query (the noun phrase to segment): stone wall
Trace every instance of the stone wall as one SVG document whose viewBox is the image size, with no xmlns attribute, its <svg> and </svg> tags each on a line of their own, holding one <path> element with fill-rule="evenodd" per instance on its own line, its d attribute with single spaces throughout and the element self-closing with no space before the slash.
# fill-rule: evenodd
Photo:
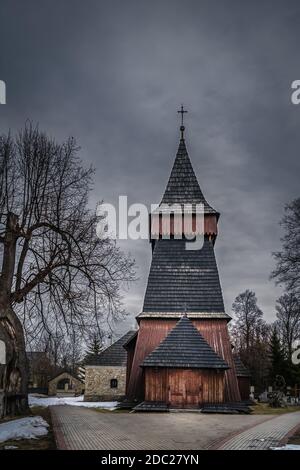
<svg viewBox="0 0 300 470">
<path fill-rule="evenodd" d="M 62 394 L 62 393 L 69 394 L 73 393 L 75 395 L 80 395 L 83 393 L 84 387 L 83 383 L 79 380 L 74 377 L 70 374 L 66 372 L 63 372 L 56 377 L 49 381 L 48 386 L 48 395 L 53 396 L 57 395 L 57 393 Z M 69 379 L 70 383 L 70 385 L 67 390 L 58 390 L 57 387 L 58 382 L 63 379 Z"/>
<path fill-rule="evenodd" d="M 120 400 L 125 397 L 126 383 L 126 367 L 122 366 L 86 366 L 85 381 L 85 401 L 111 401 Z M 115 388 L 111 388 L 111 380 L 115 378 L 118 382 L 118 386 Z"/>
</svg>

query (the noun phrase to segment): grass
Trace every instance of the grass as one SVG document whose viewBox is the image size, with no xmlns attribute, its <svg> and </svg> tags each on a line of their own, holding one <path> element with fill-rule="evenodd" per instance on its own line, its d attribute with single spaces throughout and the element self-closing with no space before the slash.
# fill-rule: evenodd
<svg viewBox="0 0 300 470">
<path fill-rule="evenodd" d="M 16 419 L 27 416 L 41 416 L 44 420 L 48 422 L 49 426 L 48 430 L 48 434 L 37 439 L 29 439 L 13 440 L 7 441 L 0 443 L 0 450 L 5 448 L 7 446 L 14 446 L 21 450 L 52 450 L 56 449 L 55 441 L 52 429 L 51 417 L 50 413 L 49 408 L 41 407 L 34 407 L 30 409 L 30 414 L 19 416 L 12 419 Z"/>
<path fill-rule="evenodd" d="M 289 406 L 282 408 L 273 408 L 268 405 L 268 403 L 258 403 L 250 408 L 253 410 L 253 414 L 258 415 L 279 415 L 292 412 L 300 411 L 300 406 Z"/>
<path fill-rule="evenodd" d="M 99 408 L 90 408 L 90 409 L 99 413 L 129 413 L 130 411 L 131 410 L 121 409 L 116 409 L 112 410 Z"/>
<path fill-rule="evenodd" d="M 299 427 L 294 434 L 294 435 L 289 438 L 288 443 L 289 444 L 300 445 L 300 427 Z"/>
</svg>

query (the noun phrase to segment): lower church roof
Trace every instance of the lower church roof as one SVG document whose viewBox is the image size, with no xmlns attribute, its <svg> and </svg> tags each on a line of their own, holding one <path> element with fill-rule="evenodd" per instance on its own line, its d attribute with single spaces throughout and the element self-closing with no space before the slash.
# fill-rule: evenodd
<svg viewBox="0 0 300 470">
<path fill-rule="evenodd" d="M 235 354 L 233 354 L 233 356 L 236 372 L 237 377 L 249 377 L 250 379 L 251 375 L 250 370 L 244 365 L 239 355 Z"/>
<path fill-rule="evenodd" d="M 143 367 L 158 367 L 181 368 L 218 369 L 229 369 L 228 364 L 213 350 L 187 316 L 183 316 L 156 349 L 145 358 L 142 364 Z"/>
<path fill-rule="evenodd" d="M 136 333 L 135 331 L 128 331 L 125 335 L 104 350 L 98 354 L 88 354 L 84 361 L 84 365 L 89 366 L 89 365 L 102 366 L 126 366 L 127 360 L 127 353 L 124 346 Z"/>
</svg>

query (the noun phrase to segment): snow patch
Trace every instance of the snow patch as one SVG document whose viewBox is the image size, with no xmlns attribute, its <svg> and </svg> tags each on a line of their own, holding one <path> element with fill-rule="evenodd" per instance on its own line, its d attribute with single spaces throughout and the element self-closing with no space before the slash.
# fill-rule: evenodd
<svg viewBox="0 0 300 470">
<path fill-rule="evenodd" d="M 48 407 L 49 406 L 64 405 L 79 406 L 89 408 L 99 408 L 103 409 L 112 410 L 116 409 L 118 402 L 84 402 L 84 396 L 72 397 L 47 397 L 41 398 L 37 396 L 29 395 L 29 404 L 31 407 L 36 406 Z"/>
<path fill-rule="evenodd" d="M 300 451 L 300 445 L 292 444 L 288 444 L 280 447 L 272 447 L 269 449 L 274 450 L 296 450 Z"/>
<path fill-rule="evenodd" d="M 43 418 L 39 416 L 29 417 L 14 420 L 0 424 L 0 442 L 4 442 L 8 440 L 33 439 L 43 436 L 47 435 L 49 425 Z"/>
</svg>

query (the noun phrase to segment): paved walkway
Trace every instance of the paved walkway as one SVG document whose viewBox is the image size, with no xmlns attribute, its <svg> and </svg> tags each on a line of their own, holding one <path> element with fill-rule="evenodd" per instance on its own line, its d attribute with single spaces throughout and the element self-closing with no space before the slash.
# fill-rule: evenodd
<svg viewBox="0 0 300 470">
<path fill-rule="evenodd" d="M 277 445 L 281 443 L 284 439 L 287 436 L 298 427 L 300 427 L 300 412 L 288 413 L 278 416 L 260 424 L 256 425 L 250 429 L 240 433 L 228 440 L 222 445 L 218 446 L 218 449 L 225 450 L 264 450 Z"/>
<path fill-rule="evenodd" d="M 212 415 L 188 412 L 168 413 L 135 413 L 113 412 L 98 412 L 94 410 L 79 407 L 65 406 L 52 406 L 51 410 L 53 422 L 53 426 L 58 448 L 63 449 L 130 450 L 157 450 L 161 449 L 168 450 L 192 449 L 199 450 L 213 448 L 218 448 L 219 444 L 248 428 L 270 420 L 270 416 L 254 415 Z"/>
</svg>

